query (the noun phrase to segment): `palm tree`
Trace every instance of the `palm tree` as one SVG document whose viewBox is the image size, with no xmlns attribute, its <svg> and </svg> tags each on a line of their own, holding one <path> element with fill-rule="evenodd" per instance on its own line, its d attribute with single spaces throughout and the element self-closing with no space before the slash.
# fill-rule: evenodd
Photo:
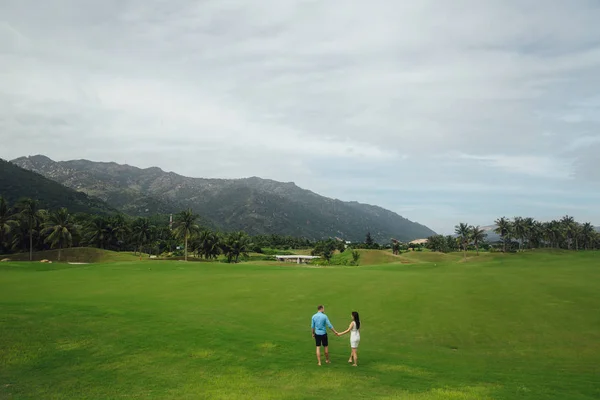
<svg viewBox="0 0 600 400">
<path fill-rule="evenodd" d="M 582 227 L 581 236 L 584 243 L 584 249 L 587 250 L 591 247 L 589 246 L 593 244 L 595 232 L 594 226 L 591 223 L 587 222 L 582 225 Z"/>
<path fill-rule="evenodd" d="M 196 241 L 196 245 L 198 250 L 199 255 L 202 256 L 206 259 L 215 258 L 219 255 L 220 251 L 220 239 L 218 235 L 214 232 L 205 230 L 201 232 Z"/>
<path fill-rule="evenodd" d="M 573 238 L 573 234 L 575 221 L 573 217 L 571 216 L 565 215 L 560 221 L 561 227 L 564 234 L 567 245 L 567 249 L 570 251 Z"/>
<path fill-rule="evenodd" d="M 12 249 L 19 252 L 23 252 L 27 251 L 28 247 L 29 239 L 29 230 L 27 222 L 23 220 L 23 218 L 19 216 L 19 217 L 11 228 L 11 240 L 10 245 Z"/>
<path fill-rule="evenodd" d="M 544 223 L 540 223 L 539 231 L 540 237 L 542 242 L 545 243 L 546 247 L 550 247 L 552 240 L 552 235 L 551 222 L 542 222 Z"/>
<path fill-rule="evenodd" d="M 542 247 L 544 239 L 544 224 L 541 222 L 533 220 L 531 228 L 529 234 L 529 238 L 530 248 L 534 245 L 536 249 Z"/>
<path fill-rule="evenodd" d="M 168 227 L 170 226 L 166 226 L 162 229 L 161 229 L 159 234 L 163 245 L 168 252 L 172 252 L 175 247 L 177 246 L 177 242 L 176 237 L 175 239 L 172 229 Z"/>
<path fill-rule="evenodd" d="M 128 224 L 127 220 L 123 214 L 117 214 L 111 218 L 109 222 L 110 228 L 110 234 L 112 238 L 116 243 L 117 249 L 120 250 L 123 243 L 124 243 L 127 236 L 130 232 L 130 228 Z"/>
<path fill-rule="evenodd" d="M 174 239 L 172 231 L 167 224 L 162 226 L 157 226 L 155 234 L 156 245 L 159 253 L 165 250 L 172 251 L 172 248 L 177 245 Z"/>
<path fill-rule="evenodd" d="M 93 244 L 98 248 L 104 249 L 106 245 L 110 240 L 111 231 L 108 219 L 102 216 L 96 216 L 87 223 L 87 225 L 85 229 L 86 233 L 87 242 Z"/>
<path fill-rule="evenodd" d="M 15 222 L 12 218 L 12 211 L 7 202 L 4 198 L 0 196 L 0 254 L 7 247 L 8 247 L 6 242 L 11 231 L 12 226 Z"/>
<path fill-rule="evenodd" d="M 45 242 L 50 244 L 52 249 L 58 247 L 58 261 L 61 262 L 61 253 L 63 247 L 70 247 L 72 244 L 72 234 L 75 229 L 70 216 L 66 208 L 62 208 L 49 214 L 48 221 L 44 224 L 45 228 L 45 233 L 48 234 Z"/>
<path fill-rule="evenodd" d="M 551 237 L 552 244 L 552 248 L 558 248 L 560 245 L 562 235 L 562 231 L 560 222 L 556 220 L 552 220 L 549 224 L 549 229 Z"/>
<path fill-rule="evenodd" d="M 515 217 L 513 220 L 513 232 L 515 236 L 515 238 L 519 239 L 519 251 L 523 250 L 524 241 L 527 236 L 527 226 L 524 219 L 521 217 Z"/>
<path fill-rule="evenodd" d="M 502 238 L 503 244 L 503 252 L 506 252 L 506 245 L 508 240 L 509 242 L 512 229 L 512 224 L 507 218 L 503 217 L 495 220 L 496 227 L 493 232 L 497 233 Z"/>
<path fill-rule="evenodd" d="M 558 220 L 554 220 L 549 223 L 547 228 L 551 243 L 552 248 L 558 248 L 560 244 L 560 242 L 562 235 L 562 231 L 561 224 Z"/>
<path fill-rule="evenodd" d="M 582 226 L 579 222 L 574 222 L 572 226 L 572 232 L 575 243 L 575 250 L 579 250 L 579 242 L 582 235 Z"/>
<path fill-rule="evenodd" d="M 185 261 L 187 261 L 188 247 L 188 241 L 191 236 L 199 231 L 199 227 L 196 223 L 197 218 L 198 220 L 198 215 L 194 214 L 190 208 L 177 214 L 176 219 L 175 218 L 176 223 L 174 231 L 175 236 L 180 239 L 184 239 L 184 247 Z"/>
<path fill-rule="evenodd" d="M 149 242 L 152 238 L 155 226 L 151 224 L 149 219 L 145 217 L 140 217 L 135 220 L 132 227 L 132 235 L 135 242 L 138 246 L 141 257 L 143 246 Z"/>
<path fill-rule="evenodd" d="M 600 249 L 600 232 L 593 232 L 593 234 L 591 236 L 591 248 L 594 249 Z"/>
<path fill-rule="evenodd" d="M 39 209 L 39 201 L 27 198 L 22 200 L 18 204 L 19 214 L 28 227 L 29 245 L 30 256 L 29 257 L 30 261 L 34 260 L 33 259 L 33 236 L 36 226 L 42 224 L 44 216 L 44 211 Z"/>
<path fill-rule="evenodd" d="M 477 256 L 479 256 L 479 244 L 483 242 L 487 236 L 487 234 L 484 230 L 479 227 L 481 226 L 472 226 L 470 227 L 471 233 L 470 232 L 471 239 L 476 248 Z"/>
<path fill-rule="evenodd" d="M 455 234 L 457 234 L 464 253 L 464 258 L 466 259 L 467 252 L 467 248 L 470 238 L 471 231 L 468 224 L 466 223 L 458 223 L 460 224 L 455 226 Z"/>
<path fill-rule="evenodd" d="M 532 248 L 532 243 L 535 241 L 536 237 L 536 222 L 533 218 L 529 217 L 527 217 L 523 219 L 523 224 L 525 228 L 524 232 L 525 234 L 525 238 L 527 241 L 527 248 L 530 249 Z"/>
<path fill-rule="evenodd" d="M 243 232 L 236 232 L 228 235 L 222 244 L 223 251 L 227 258 L 230 263 L 233 259 L 235 263 L 237 263 L 240 255 L 247 257 L 250 250 L 251 246 L 250 238 Z"/>
</svg>

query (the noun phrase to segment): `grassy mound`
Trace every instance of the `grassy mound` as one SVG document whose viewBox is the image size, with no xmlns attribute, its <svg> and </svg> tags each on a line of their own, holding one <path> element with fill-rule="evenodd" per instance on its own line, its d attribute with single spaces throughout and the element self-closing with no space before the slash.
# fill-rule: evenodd
<svg viewBox="0 0 600 400">
<path fill-rule="evenodd" d="M 462 253 L 445 253 L 426 251 L 408 251 L 410 252 L 403 253 L 402 256 L 415 262 L 424 262 L 435 263 L 454 262 L 459 261 L 463 257 Z"/>
<path fill-rule="evenodd" d="M 456 252 L 446 253 L 434 252 L 427 250 L 421 251 L 410 251 L 402 254 L 402 256 L 414 262 L 429 263 L 442 263 L 465 262 L 484 262 L 494 260 L 502 257 L 511 256 L 501 253 L 480 252 L 478 256 L 476 252 L 472 251 L 467 252 L 467 257 L 465 260 L 463 252 Z"/>
<path fill-rule="evenodd" d="M 73 248 L 63 249 L 61 253 L 61 262 L 78 262 L 91 263 L 106 262 L 129 261 L 135 261 L 140 259 L 131 252 L 117 252 L 95 248 L 87 247 Z M 45 259 L 56 262 L 58 258 L 58 250 L 48 250 L 48 251 L 33 252 L 33 261 L 40 261 Z M 0 258 L 7 258 L 14 261 L 29 261 L 29 253 L 19 253 L 4 256 L 0 256 Z"/>
<path fill-rule="evenodd" d="M 359 265 L 363 266 L 376 265 L 383 265 L 393 263 L 411 263 L 411 261 L 405 257 L 393 255 L 391 252 L 380 250 L 370 250 L 361 249 L 357 250 L 360 254 Z M 336 265 L 350 265 L 353 260 L 352 253 L 353 249 L 348 249 L 342 253 L 335 252 L 331 260 L 331 264 Z M 320 261 L 316 261 L 317 265 Z"/>
<path fill-rule="evenodd" d="M 407 258 L 402 255 L 395 255 L 390 252 L 386 251 L 374 250 L 359 250 L 361 255 L 360 260 L 360 265 L 379 265 L 393 263 L 411 263 L 411 260 Z M 351 257 L 351 251 L 349 255 Z"/>
</svg>

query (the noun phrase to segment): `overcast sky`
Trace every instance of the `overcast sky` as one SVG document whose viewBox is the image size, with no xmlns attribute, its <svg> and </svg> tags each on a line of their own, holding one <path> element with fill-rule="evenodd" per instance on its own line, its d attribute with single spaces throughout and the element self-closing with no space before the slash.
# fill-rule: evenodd
<svg viewBox="0 0 600 400">
<path fill-rule="evenodd" d="M 327 196 L 381 205 L 443 233 L 451 232 L 458 221 L 486 225 L 499 216 L 532 216 L 544 220 L 568 214 L 600 224 L 600 0 L 425 0 L 415 1 L 393 0 L 163 0 L 0 0 L 0 158 L 11 159 L 25 155 L 44 154 L 56 160 L 85 158 L 97 161 L 114 161 L 142 167 L 156 166 L 188 176 L 234 178 L 256 176 L 290 182 Z"/>
</svg>

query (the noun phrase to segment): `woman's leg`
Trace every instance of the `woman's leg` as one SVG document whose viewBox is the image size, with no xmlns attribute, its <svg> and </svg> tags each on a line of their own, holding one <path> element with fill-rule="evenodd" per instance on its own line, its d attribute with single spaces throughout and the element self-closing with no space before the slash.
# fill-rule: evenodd
<svg viewBox="0 0 600 400">
<path fill-rule="evenodd" d="M 355 359 L 354 360 L 353 366 L 357 366 L 358 357 L 357 356 L 357 348 L 352 348 L 352 354 L 351 358 Z"/>
</svg>

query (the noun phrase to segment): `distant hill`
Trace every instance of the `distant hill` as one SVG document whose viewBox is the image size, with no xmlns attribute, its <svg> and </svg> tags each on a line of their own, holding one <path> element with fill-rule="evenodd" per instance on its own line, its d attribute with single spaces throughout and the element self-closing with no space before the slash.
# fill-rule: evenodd
<svg viewBox="0 0 600 400">
<path fill-rule="evenodd" d="M 497 225 L 493 224 L 495 225 L 492 225 L 480 227 L 487 234 L 486 241 L 490 243 L 500 242 L 501 238 L 499 234 L 495 233 L 494 231 L 497 227 Z"/>
<path fill-rule="evenodd" d="M 7 161 L 0 159 L 0 196 L 4 197 L 11 205 L 23 198 L 30 198 L 40 200 L 41 206 L 45 208 L 55 209 L 61 207 L 66 207 L 72 212 L 81 212 L 101 214 L 117 213 L 117 210 L 98 199 L 91 198 L 86 194 L 66 187 L 37 173 L 27 170 Z"/>
<path fill-rule="evenodd" d="M 234 180 L 193 178 L 186 177 L 154 167 L 142 169 L 133 166 L 83 160 L 56 162 L 44 156 L 21 157 L 11 162 L 19 166 L 41 174 L 66 186 L 99 198 L 118 209 L 132 215 L 176 212 L 189 207 L 223 230 L 244 230 L 252 234 L 276 233 L 317 239 L 327 237 L 340 237 L 348 240 L 363 241 L 368 230 L 376 241 L 387 242 L 392 237 L 404 241 L 431 236 L 435 233 L 427 227 L 411 221 L 381 207 L 327 198 L 292 184 L 254 177 Z"/>
<path fill-rule="evenodd" d="M 484 231 L 486 235 L 486 239 L 485 240 L 489 243 L 501 242 L 501 236 L 494 232 L 497 226 L 495 225 L 488 225 L 486 226 L 480 226 L 480 228 Z M 450 236 L 457 237 L 460 235 L 454 234 Z"/>
</svg>

